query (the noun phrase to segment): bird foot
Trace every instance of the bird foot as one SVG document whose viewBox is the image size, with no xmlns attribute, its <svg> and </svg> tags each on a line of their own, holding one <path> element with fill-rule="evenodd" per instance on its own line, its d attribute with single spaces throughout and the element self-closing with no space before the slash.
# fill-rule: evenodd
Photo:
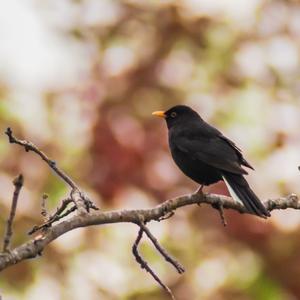
<svg viewBox="0 0 300 300">
<path fill-rule="evenodd" d="M 193 193 L 197 195 L 204 196 L 203 190 L 204 186 L 205 185 L 200 185 L 200 187 Z M 201 203 L 197 203 L 198 206 L 201 206 Z"/>
<path fill-rule="evenodd" d="M 200 185 L 200 186 L 194 193 L 194 194 L 198 194 L 203 195 L 203 191 L 204 185 Z"/>
</svg>

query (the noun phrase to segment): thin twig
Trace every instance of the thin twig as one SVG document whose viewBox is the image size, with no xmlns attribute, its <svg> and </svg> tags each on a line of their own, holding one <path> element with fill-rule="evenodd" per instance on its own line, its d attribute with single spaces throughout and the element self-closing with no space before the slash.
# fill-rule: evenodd
<svg viewBox="0 0 300 300">
<path fill-rule="evenodd" d="M 57 216 L 61 215 L 61 214 L 67 207 L 72 201 L 73 203 L 72 199 L 68 198 L 64 199 L 61 203 L 60 207 L 58 207 L 56 211 L 49 219 L 49 221 L 56 218 Z"/>
<path fill-rule="evenodd" d="M 14 194 L 13 192 L 13 197 L 11 206 L 10 215 L 7 221 L 6 231 L 5 232 L 3 246 L 3 252 L 7 252 L 9 248 L 11 238 L 13 233 L 12 228 L 13 221 L 15 216 L 17 205 L 18 200 L 21 188 L 22 188 L 24 181 L 23 175 L 21 174 L 16 178 L 14 179 L 13 183 L 15 187 Z"/>
<path fill-rule="evenodd" d="M 11 127 L 6 129 L 5 134 L 9 137 L 9 142 L 12 143 L 17 144 L 23 147 L 24 147 L 25 151 L 28 152 L 30 151 L 34 152 L 40 156 L 56 174 L 66 182 L 72 189 L 76 189 L 79 190 L 78 186 L 76 184 L 70 177 L 57 167 L 56 162 L 50 159 L 50 158 L 31 142 L 24 140 L 17 139 L 13 134 Z"/>
<path fill-rule="evenodd" d="M 72 190 L 71 193 L 71 197 L 76 205 L 79 212 L 82 215 L 91 208 L 96 210 L 97 208 L 80 189 L 74 181 L 63 171 L 59 168 L 54 160 L 52 160 L 36 146 L 31 142 L 25 140 L 21 140 L 17 138 L 13 135 L 12 129 L 8 127 L 5 132 L 9 139 L 10 143 L 18 144 L 24 148 L 26 152 L 32 151 L 42 158 L 55 173 L 65 182 L 70 186 Z"/>
<path fill-rule="evenodd" d="M 164 248 L 160 245 L 158 241 L 153 235 L 147 227 L 142 223 L 138 225 L 144 230 L 144 231 L 155 247 L 158 251 L 165 259 L 168 262 L 172 265 L 174 266 L 174 267 L 178 272 L 180 274 L 184 273 L 185 271 L 184 267 L 175 259 L 170 256 Z"/>
<path fill-rule="evenodd" d="M 150 267 L 146 261 L 141 257 L 138 251 L 138 246 L 142 238 L 144 230 L 141 226 L 140 228 L 137 238 L 132 248 L 132 251 L 135 258 L 138 263 L 141 267 L 141 268 L 146 270 L 147 272 L 151 274 L 151 275 L 154 279 L 170 296 L 172 300 L 176 300 L 175 296 L 174 295 L 168 286 L 165 285 Z"/>
<path fill-rule="evenodd" d="M 45 222 L 47 220 L 49 216 L 48 217 L 48 213 L 46 207 L 46 200 L 48 199 L 48 195 L 47 194 L 43 194 L 41 204 L 41 214 L 43 217 Z"/>
<path fill-rule="evenodd" d="M 92 201 L 87 195 L 87 194 L 81 191 L 80 190 L 80 194 L 81 200 L 82 198 L 86 207 L 87 212 L 88 212 L 91 210 L 89 209 L 98 210 L 100 209 L 96 206 L 95 205 Z"/>
<path fill-rule="evenodd" d="M 211 206 L 214 208 L 217 210 L 218 210 L 221 220 L 222 223 L 225 228 L 227 225 L 226 219 L 225 218 L 223 206 L 221 202 L 217 203 Z"/>
<path fill-rule="evenodd" d="M 40 230 L 43 230 L 48 228 L 55 222 L 56 222 L 65 217 L 76 210 L 77 208 L 78 207 L 74 206 L 69 209 L 64 213 L 63 213 L 69 204 L 73 202 L 73 200 L 69 198 L 62 200 L 61 206 L 57 208 L 56 212 L 52 215 L 48 217 L 48 218 L 43 224 L 34 226 L 28 233 L 30 235 Z"/>
<path fill-rule="evenodd" d="M 53 223 L 58 221 L 67 216 L 78 209 L 77 208 L 75 205 L 69 209 L 64 213 L 60 215 L 57 215 L 52 219 L 40 225 L 37 225 L 32 228 L 28 233 L 30 235 L 31 235 L 36 232 L 40 230 L 45 230 L 49 228 Z"/>
</svg>

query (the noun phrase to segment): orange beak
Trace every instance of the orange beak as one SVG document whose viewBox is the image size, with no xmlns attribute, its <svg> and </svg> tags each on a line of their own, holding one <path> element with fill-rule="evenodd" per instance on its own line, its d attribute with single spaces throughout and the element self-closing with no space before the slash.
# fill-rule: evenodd
<svg viewBox="0 0 300 300">
<path fill-rule="evenodd" d="M 164 111 L 156 111 L 152 113 L 152 115 L 164 118 L 166 118 L 166 115 Z"/>
</svg>

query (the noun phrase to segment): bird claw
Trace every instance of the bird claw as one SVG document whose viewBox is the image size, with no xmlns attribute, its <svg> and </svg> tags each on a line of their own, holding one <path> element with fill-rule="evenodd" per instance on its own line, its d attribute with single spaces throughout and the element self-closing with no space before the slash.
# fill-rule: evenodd
<svg viewBox="0 0 300 300">
<path fill-rule="evenodd" d="M 205 185 L 200 185 L 200 186 L 194 193 L 194 195 L 198 195 L 202 197 L 204 196 L 203 190 L 204 186 Z M 197 203 L 198 206 L 201 207 L 201 203 Z"/>
</svg>

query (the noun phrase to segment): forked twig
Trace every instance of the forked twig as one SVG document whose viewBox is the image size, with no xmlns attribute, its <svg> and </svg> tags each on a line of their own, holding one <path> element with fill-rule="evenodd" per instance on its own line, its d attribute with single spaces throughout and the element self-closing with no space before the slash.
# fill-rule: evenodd
<svg viewBox="0 0 300 300">
<path fill-rule="evenodd" d="M 40 230 L 46 229 L 50 227 L 54 222 L 56 222 L 65 217 L 76 210 L 77 209 L 75 205 L 66 211 L 65 210 L 69 204 L 73 202 L 73 200 L 69 198 L 62 200 L 60 207 L 58 207 L 55 213 L 48 217 L 48 218 L 43 224 L 34 226 L 28 233 L 30 235 Z"/>
<path fill-rule="evenodd" d="M 170 295 L 172 300 L 176 300 L 175 296 L 174 295 L 168 286 L 165 285 L 150 267 L 146 261 L 141 257 L 138 251 L 138 246 L 142 238 L 144 230 L 141 226 L 140 228 L 137 238 L 132 248 L 132 251 L 135 258 L 137 262 L 141 267 L 141 268 L 146 270 L 147 272 L 151 274 L 151 275 L 158 284 Z"/>
<path fill-rule="evenodd" d="M 88 197 L 84 194 L 73 180 L 63 171 L 58 167 L 55 161 L 50 159 L 47 155 L 31 142 L 24 140 L 19 139 L 14 136 L 11 128 L 7 128 L 5 133 L 8 137 L 10 143 L 18 144 L 24 148 L 26 152 L 32 151 L 42 158 L 55 173 L 67 184 L 71 187 L 71 192 L 70 196 L 73 201 L 78 209 L 79 213 L 83 214 L 87 211 L 88 212 L 90 208 L 96 210 L 98 209 Z"/>
</svg>

